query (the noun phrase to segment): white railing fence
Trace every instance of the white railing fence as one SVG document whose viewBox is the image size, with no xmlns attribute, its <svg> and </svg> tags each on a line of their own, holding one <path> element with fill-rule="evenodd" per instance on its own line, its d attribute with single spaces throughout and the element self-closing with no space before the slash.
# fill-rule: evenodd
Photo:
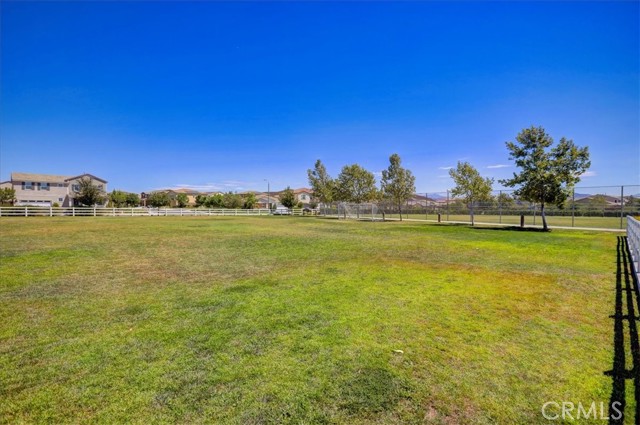
<svg viewBox="0 0 640 425">
<path fill-rule="evenodd" d="M 176 208 L 115 208 L 93 207 L 0 207 L 0 217 L 34 217 L 38 216 L 55 217 L 120 217 L 163 216 L 267 216 L 274 213 L 268 209 L 212 209 L 186 208 L 182 209 Z M 303 209 L 290 209 L 286 215 L 294 215 L 298 216 L 304 214 Z M 276 214 L 283 214 L 280 209 Z"/>
<path fill-rule="evenodd" d="M 636 275 L 640 274 L 640 221 L 628 215 L 627 220 L 627 240 L 630 252 L 632 257 L 631 261 Z"/>
</svg>

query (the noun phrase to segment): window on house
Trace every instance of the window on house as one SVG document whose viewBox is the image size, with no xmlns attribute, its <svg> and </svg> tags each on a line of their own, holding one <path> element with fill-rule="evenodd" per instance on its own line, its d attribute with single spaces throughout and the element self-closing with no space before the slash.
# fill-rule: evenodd
<svg viewBox="0 0 640 425">
<path fill-rule="evenodd" d="M 72 190 L 75 192 L 79 192 L 80 190 L 80 185 L 78 184 L 73 184 L 72 186 Z"/>
<path fill-rule="evenodd" d="M 50 190 L 50 188 L 49 183 L 40 183 L 40 190 L 48 190 L 46 191 Z"/>
<path fill-rule="evenodd" d="M 33 184 L 34 186 L 33 182 L 23 182 L 22 185 L 23 190 L 32 190 L 34 189 Z"/>
<path fill-rule="evenodd" d="M 63 201 L 63 198 L 58 198 L 58 201 L 61 202 Z"/>
</svg>

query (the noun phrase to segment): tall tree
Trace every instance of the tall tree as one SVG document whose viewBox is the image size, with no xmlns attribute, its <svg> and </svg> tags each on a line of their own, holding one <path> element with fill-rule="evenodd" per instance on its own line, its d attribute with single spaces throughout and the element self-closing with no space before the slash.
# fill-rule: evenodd
<svg viewBox="0 0 640 425">
<path fill-rule="evenodd" d="M 545 212 L 545 205 L 550 204 L 562 208 L 569 196 L 571 187 L 580 181 L 580 177 L 590 166 L 588 147 L 578 147 L 572 141 L 562 137 L 555 147 L 552 137 L 546 133 L 543 127 L 533 127 L 522 130 L 516 137 L 516 141 L 505 143 L 510 154 L 510 159 L 515 161 L 516 166 L 520 168 L 520 172 L 513 174 L 513 178 L 500 180 L 503 185 L 517 188 L 513 193 L 521 199 L 540 204 L 544 230 L 548 230 Z"/>
<path fill-rule="evenodd" d="M 351 164 L 343 167 L 336 181 L 335 188 L 335 199 L 345 202 L 360 203 L 367 202 L 374 199 L 378 196 L 378 191 L 375 185 L 375 178 L 373 174 L 357 164 Z"/>
<path fill-rule="evenodd" d="M 456 186 L 451 192 L 454 197 L 461 197 L 469 207 L 472 227 L 475 223 L 474 218 L 474 207 L 477 202 L 487 201 L 491 201 L 491 195 L 493 179 L 487 178 L 483 178 L 477 170 L 477 169 L 467 162 L 461 162 L 459 161 L 456 168 L 448 170 L 450 175 L 454 181 Z"/>
<path fill-rule="evenodd" d="M 384 197 L 390 200 L 393 204 L 397 206 L 401 222 L 402 220 L 402 204 L 406 202 L 412 197 L 415 192 L 415 178 L 410 170 L 406 169 L 401 166 L 401 160 L 399 154 L 394 154 L 389 157 L 390 164 L 387 170 L 382 170 L 381 189 Z"/>
<path fill-rule="evenodd" d="M 75 197 L 76 201 L 82 205 L 87 206 L 91 206 L 103 203 L 105 200 L 106 196 L 103 190 L 99 186 L 94 184 L 92 179 L 89 177 L 84 177 L 78 180 L 79 189 Z"/>
<path fill-rule="evenodd" d="M 334 188 L 334 181 L 327 172 L 326 168 L 319 158 L 315 163 L 314 170 L 310 169 L 307 171 L 309 183 L 313 192 L 313 198 L 324 205 L 328 205 L 333 202 Z"/>
<path fill-rule="evenodd" d="M 291 209 L 296 203 L 295 195 L 292 189 L 288 186 L 282 193 L 279 198 L 280 198 L 280 203 L 287 208 Z"/>
</svg>

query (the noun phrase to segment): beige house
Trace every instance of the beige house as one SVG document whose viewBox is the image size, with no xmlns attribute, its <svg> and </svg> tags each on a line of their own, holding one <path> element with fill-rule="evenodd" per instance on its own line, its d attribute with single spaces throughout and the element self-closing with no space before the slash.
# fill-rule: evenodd
<svg viewBox="0 0 640 425">
<path fill-rule="evenodd" d="M 294 189 L 294 193 L 297 202 L 302 202 L 306 207 L 306 205 L 311 203 L 312 201 L 313 192 L 311 189 L 305 188 Z"/>
<path fill-rule="evenodd" d="M 106 195 L 107 191 L 107 181 L 98 177 L 86 173 L 78 176 L 67 176 L 13 172 L 9 182 L 3 182 L 3 187 L 9 187 L 15 190 L 15 206 L 52 206 L 56 204 L 62 207 L 76 206 L 75 195 L 79 192 L 80 188 L 79 181 L 83 178 L 90 178 Z"/>
</svg>

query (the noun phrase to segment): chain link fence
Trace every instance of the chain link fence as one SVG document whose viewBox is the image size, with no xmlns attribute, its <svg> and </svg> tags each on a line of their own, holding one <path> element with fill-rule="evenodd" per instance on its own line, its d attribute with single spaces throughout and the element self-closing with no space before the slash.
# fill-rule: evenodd
<svg viewBox="0 0 640 425">
<path fill-rule="evenodd" d="M 402 206 L 402 218 L 407 219 L 465 223 L 470 223 L 472 209 L 476 223 L 512 225 L 520 225 L 521 216 L 524 216 L 524 224 L 530 226 L 542 226 L 541 209 L 539 204 L 518 199 L 513 190 L 499 190 L 492 193 L 491 201 L 476 202 L 471 205 L 460 199 L 452 196 L 451 191 L 418 193 Z M 573 227 L 615 229 L 626 229 L 626 216 L 640 216 L 640 185 L 626 185 L 622 186 L 576 187 L 561 207 L 554 205 L 545 205 L 545 214 L 549 227 Z M 400 218 L 398 206 L 385 202 L 379 202 L 378 208 L 386 218 Z"/>
</svg>

